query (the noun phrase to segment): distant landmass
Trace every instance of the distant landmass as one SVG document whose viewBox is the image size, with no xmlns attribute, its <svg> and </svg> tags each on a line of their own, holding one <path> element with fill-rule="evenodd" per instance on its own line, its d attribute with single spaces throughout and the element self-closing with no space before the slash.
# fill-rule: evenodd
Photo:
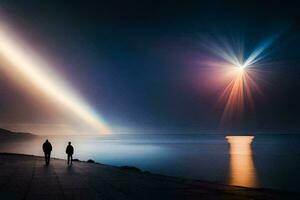
<svg viewBox="0 0 300 200">
<path fill-rule="evenodd" d="M 19 132 L 15 132 L 1 128 L 0 129 L 0 138 L 1 140 L 6 139 L 23 139 L 32 138 L 36 136 L 35 134 L 29 133 Z"/>
</svg>

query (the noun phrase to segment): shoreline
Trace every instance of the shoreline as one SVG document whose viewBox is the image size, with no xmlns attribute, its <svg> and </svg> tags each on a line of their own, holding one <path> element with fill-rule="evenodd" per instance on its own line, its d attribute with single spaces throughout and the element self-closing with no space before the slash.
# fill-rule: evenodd
<svg viewBox="0 0 300 200">
<path fill-rule="evenodd" d="M 84 161 L 74 161 L 72 166 L 67 166 L 65 159 L 56 158 L 52 158 L 49 167 L 44 166 L 44 158 L 40 156 L 22 154 L 6 153 L 0 153 L 0 167 L 1 183 L 6 178 L 10 180 L 9 183 L 13 185 L 18 184 L 19 180 L 15 181 L 10 177 L 6 177 L 5 171 L 16 170 L 11 174 L 19 174 L 22 178 L 26 173 L 30 174 L 26 181 L 28 185 L 24 184 L 19 190 L 27 190 L 27 195 L 29 186 L 29 193 L 41 192 L 34 187 L 35 179 L 40 183 L 49 175 L 56 174 L 52 177 L 52 184 L 44 183 L 44 189 L 55 187 L 56 184 L 60 185 L 61 194 L 57 195 L 67 199 L 64 195 L 65 191 L 69 192 L 68 196 L 75 197 L 78 189 L 84 190 L 85 195 L 92 195 L 94 199 L 182 199 L 270 199 L 297 198 L 300 194 L 291 192 L 278 190 L 259 188 L 251 188 L 239 186 L 233 186 L 206 181 L 169 176 L 143 171 L 137 168 L 129 166 L 118 167 L 99 163 L 92 163 Z M 14 194 L 21 194 L 19 199 L 36 199 L 15 191 Z M 6 190 L 3 186 L 0 190 L 0 198 L 2 197 Z M 110 194 L 103 194 L 103 187 L 111 191 Z M 13 186 L 6 188 L 14 190 Z M 48 199 L 43 197 L 39 196 L 39 199 Z M 70 181 L 65 180 L 70 179 Z M 79 183 L 74 182 L 79 181 Z"/>
</svg>

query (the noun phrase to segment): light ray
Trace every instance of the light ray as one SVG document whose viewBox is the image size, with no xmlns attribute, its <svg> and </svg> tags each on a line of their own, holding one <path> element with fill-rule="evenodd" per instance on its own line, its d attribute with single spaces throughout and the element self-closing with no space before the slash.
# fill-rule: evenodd
<svg viewBox="0 0 300 200">
<path fill-rule="evenodd" d="M 0 54 L 3 59 L 11 65 L 8 66 L 11 73 L 18 73 L 29 82 L 45 95 L 50 97 L 57 102 L 66 107 L 81 119 L 90 125 L 95 128 L 101 133 L 108 133 L 109 129 L 102 119 L 94 113 L 90 107 L 86 104 L 69 89 L 64 87 L 57 82 L 54 78 L 51 78 L 43 68 L 51 68 L 50 64 L 43 62 L 45 61 L 40 62 L 39 58 L 32 52 L 27 49 L 21 48 L 18 42 L 19 38 L 15 37 L 12 31 L 10 31 L 2 24 L 0 24 Z M 0 67 L 7 67 L 4 63 Z"/>
<path fill-rule="evenodd" d="M 275 37 L 271 37 L 264 41 L 253 51 L 246 58 L 242 51 L 238 51 L 235 49 L 244 49 L 238 46 L 236 47 L 231 45 L 224 40 L 218 40 L 219 43 L 211 43 L 207 45 L 212 52 L 224 61 L 222 62 L 209 62 L 209 65 L 218 69 L 224 78 L 225 76 L 227 81 L 226 82 L 219 98 L 219 102 L 224 102 L 224 108 L 221 120 L 222 123 L 233 118 L 234 115 L 239 117 L 239 114 L 243 113 L 246 104 L 251 106 L 253 109 L 254 105 L 254 98 L 253 91 L 260 91 L 260 88 L 257 82 L 257 74 L 255 68 L 257 68 L 259 62 L 267 56 L 266 50 L 271 46 L 275 39 Z"/>
</svg>

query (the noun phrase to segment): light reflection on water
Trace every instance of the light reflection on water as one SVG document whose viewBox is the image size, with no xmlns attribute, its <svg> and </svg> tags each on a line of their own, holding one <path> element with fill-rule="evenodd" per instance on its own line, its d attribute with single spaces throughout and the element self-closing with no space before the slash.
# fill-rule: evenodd
<svg viewBox="0 0 300 200">
<path fill-rule="evenodd" d="M 254 138 L 253 136 L 227 136 L 226 138 L 230 146 L 230 152 L 229 150 L 230 158 L 230 167 L 229 184 L 234 185 L 249 187 L 258 187 L 258 184 L 256 176 L 256 169 L 254 163 L 253 157 L 252 146 L 251 145 Z"/>
<path fill-rule="evenodd" d="M 32 140 L 16 141 L 5 142 L 1 140 L 0 147 L 0 152 L 11 152 L 38 155 L 43 155 L 41 145 L 47 138 L 52 143 L 53 149 L 51 156 L 66 159 L 65 150 L 68 141 L 72 141 L 75 151 L 74 157 L 83 160 L 93 159 L 97 162 L 116 166 L 129 165 L 155 173 L 217 182 L 243 186 L 272 188 L 299 191 L 300 189 L 300 150 L 299 146 L 300 142 L 300 135 L 262 135 L 255 135 L 255 140 L 248 138 L 229 137 L 225 139 L 223 134 L 148 134 L 128 135 L 90 136 L 59 136 L 39 137 Z"/>
</svg>

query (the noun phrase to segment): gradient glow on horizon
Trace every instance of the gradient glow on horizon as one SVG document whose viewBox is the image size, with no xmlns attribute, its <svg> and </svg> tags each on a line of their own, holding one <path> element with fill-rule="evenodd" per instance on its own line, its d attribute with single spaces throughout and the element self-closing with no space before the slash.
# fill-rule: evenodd
<svg viewBox="0 0 300 200">
<path fill-rule="evenodd" d="M 224 80 L 223 84 L 223 88 L 218 100 L 218 102 L 224 104 L 224 108 L 221 120 L 222 124 L 228 120 L 232 120 L 234 116 L 238 116 L 244 111 L 246 104 L 253 108 L 254 104 L 253 92 L 261 92 L 259 85 L 257 80 L 260 78 L 262 70 L 256 69 L 261 67 L 259 62 L 267 56 L 266 51 L 274 41 L 275 37 L 271 37 L 273 38 L 269 38 L 262 43 L 253 51 L 249 55 L 245 57 L 243 49 L 240 44 L 237 43 L 236 46 L 232 45 L 224 40 L 209 45 L 210 50 L 217 56 L 223 60 L 221 61 L 213 61 L 207 62 L 209 66 L 215 68 L 215 71 L 220 71 L 217 73 L 221 76 L 220 78 Z"/>
<path fill-rule="evenodd" d="M 41 59 L 31 51 L 27 48 L 21 45 L 19 38 L 15 37 L 13 32 L 8 29 L 4 24 L 0 24 L 0 53 L 2 62 L 7 62 L 0 66 L 10 73 L 13 76 L 19 75 L 26 80 L 26 84 L 30 83 L 41 92 L 65 107 L 74 114 L 81 119 L 101 133 L 109 133 L 110 130 L 103 120 L 93 112 L 91 108 L 86 104 L 72 91 L 68 88 L 64 87 L 61 83 L 52 76 L 56 74 L 49 75 L 48 71 L 51 69 L 51 64 L 46 62 L 45 60 Z M 17 82 L 18 81 L 18 77 L 16 77 Z"/>
</svg>

